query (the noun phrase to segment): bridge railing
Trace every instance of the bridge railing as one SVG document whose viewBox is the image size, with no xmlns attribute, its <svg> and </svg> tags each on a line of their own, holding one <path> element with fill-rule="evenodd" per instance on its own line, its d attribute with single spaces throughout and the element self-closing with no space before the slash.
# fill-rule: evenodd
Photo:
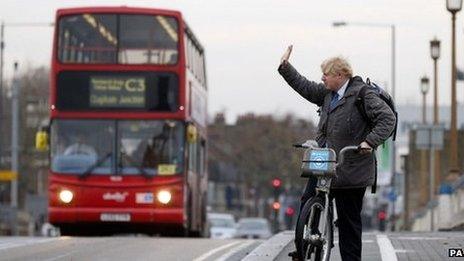
<svg viewBox="0 0 464 261">
<path fill-rule="evenodd" d="M 428 231 L 432 230 L 431 226 L 432 226 L 431 216 L 433 212 L 433 230 L 451 230 L 464 229 L 464 175 L 451 185 L 449 190 L 445 189 L 445 193 L 439 193 L 438 200 L 430 204 L 420 213 L 416 217 L 413 222 L 412 229 L 414 231 Z"/>
</svg>

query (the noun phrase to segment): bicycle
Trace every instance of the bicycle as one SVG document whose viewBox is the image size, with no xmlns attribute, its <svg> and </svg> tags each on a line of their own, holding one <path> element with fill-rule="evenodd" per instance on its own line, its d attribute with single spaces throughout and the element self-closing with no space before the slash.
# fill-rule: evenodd
<svg viewBox="0 0 464 261">
<path fill-rule="evenodd" d="M 358 146 L 348 146 L 343 148 L 339 154 L 340 158 L 337 164 L 335 150 L 328 148 L 319 148 L 314 140 L 309 140 L 302 144 L 295 144 L 294 147 L 306 149 L 304 154 L 301 177 L 308 178 L 314 175 L 317 179 L 316 194 L 305 203 L 299 214 L 295 231 L 295 242 L 298 260 L 320 260 L 327 261 L 330 259 L 331 249 L 334 245 L 333 238 L 334 223 L 333 218 L 334 212 L 333 201 L 330 197 L 330 188 L 332 180 L 336 175 L 336 168 L 343 163 L 345 155 L 348 151 L 358 152 L 362 149 Z"/>
</svg>

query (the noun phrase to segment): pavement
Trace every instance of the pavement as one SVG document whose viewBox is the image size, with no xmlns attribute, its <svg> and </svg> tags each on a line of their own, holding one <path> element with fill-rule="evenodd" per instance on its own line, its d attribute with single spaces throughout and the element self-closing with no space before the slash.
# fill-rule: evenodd
<svg viewBox="0 0 464 261">
<path fill-rule="evenodd" d="M 464 233 L 460 232 L 424 232 L 420 233 L 404 232 L 387 233 L 373 232 L 364 232 L 362 240 L 363 244 L 362 257 L 362 261 L 376 261 L 380 260 L 385 261 L 409 260 L 413 261 L 418 260 L 429 260 L 433 261 L 442 260 L 464 260 L 464 257 L 449 257 L 449 253 L 450 249 L 460 249 L 464 252 Z M 244 260 L 248 261 L 261 260 L 290 260 L 288 253 L 294 250 L 293 239 L 293 231 L 284 231 L 264 242 L 258 247 L 253 250 Z M 331 260 L 341 260 L 338 244 L 338 234 L 335 232 L 335 246 L 332 250 L 331 256 Z"/>
</svg>

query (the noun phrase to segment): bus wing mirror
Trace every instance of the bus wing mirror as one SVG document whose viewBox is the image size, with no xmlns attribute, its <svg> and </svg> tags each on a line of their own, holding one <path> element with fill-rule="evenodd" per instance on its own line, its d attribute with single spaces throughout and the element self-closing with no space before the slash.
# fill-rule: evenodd
<svg viewBox="0 0 464 261">
<path fill-rule="evenodd" d="M 188 143 L 195 143 L 197 139 L 197 128 L 193 125 L 188 125 L 187 130 L 187 139 Z"/>
<path fill-rule="evenodd" d="M 45 130 L 41 130 L 36 133 L 35 144 L 35 146 L 38 151 L 47 151 L 49 148 L 48 138 L 48 134 Z"/>
</svg>

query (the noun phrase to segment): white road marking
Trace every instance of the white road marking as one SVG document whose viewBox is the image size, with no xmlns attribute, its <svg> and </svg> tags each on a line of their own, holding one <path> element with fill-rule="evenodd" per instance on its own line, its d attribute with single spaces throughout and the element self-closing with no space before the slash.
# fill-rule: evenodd
<svg viewBox="0 0 464 261">
<path fill-rule="evenodd" d="M 395 253 L 395 250 L 391 242 L 388 238 L 387 235 L 382 234 L 375 237 L 377 237 L 377 241 L 380 251 L 382 261 L 397 261 L 397 257 Z"/>
<path fill-rule="evenodd" d="M 74 250 L 69 252 L 65 254 L 64 254 L 51 258 L 44 260 L 45 261 L 53 261 L 61 259 L 66 257 L 71 256 L 71 258 L 66 259 L 68 260 L 72 260 L 72 255 L 78 252 L 77 250 Z"/>
<path fill-rule="evenodd" d="M 250 240 L 248 241 L 246 241 L 239 245 L 235 247 L 229 251 L 225 254 L 218 258 L 217 261 L 224 261 L 226 260 L 235 254 L 244 249 L 248 247 L 257 241 Z"/>
<path fill-rule="evenodd" d="M 57 260 L 62 258 L 67 257 L 71 255 L 71 253 L 67 253 L 69 254 L 65 254 L 58 256 L 54 257 L 54 258 L 47 259 L 44 261 L 52 261 Z"/>
<path fill-rule="evenodd" d="M 374 243 L 374 240 L 362 240 L 362 243 Z M 338 240 L 334 240 L 334 244 L 338 244 L 340 242 Z"/>
<path fill-rule="evenodd" d="M 395 252 L 398 253 L 405 253 L 416 252 L 414 250 L 406 249 L 396 249 Z"/>
<path fill-rule="evenodd" d="M 195 261 L 201 261 L 205 260 L 218 252 L 224 249 L 231 247 L 240 243 L 242 242 L 240 241 L 236 241 L 238 242 L 233 242 L 219 247 L 209 251 L 198 257 L 192 260 Z"/>
<path fill-rule="evenodd" d="M 450 238 L 440 237 L 395 237 L 395 239 L 404 240 L 445 240 Z"/>
<path fill-rule="evenodd" d="M 4 250 L 12 248 L 17 247 L 32 245 L 36 244 L 49 242 L 59 240 L 59 238 L 28 238 L 24 237 L 16 238 L 9 238 L 3 237 L 1 238 L 0 239 L 0 250 Z"/>
</svg>

